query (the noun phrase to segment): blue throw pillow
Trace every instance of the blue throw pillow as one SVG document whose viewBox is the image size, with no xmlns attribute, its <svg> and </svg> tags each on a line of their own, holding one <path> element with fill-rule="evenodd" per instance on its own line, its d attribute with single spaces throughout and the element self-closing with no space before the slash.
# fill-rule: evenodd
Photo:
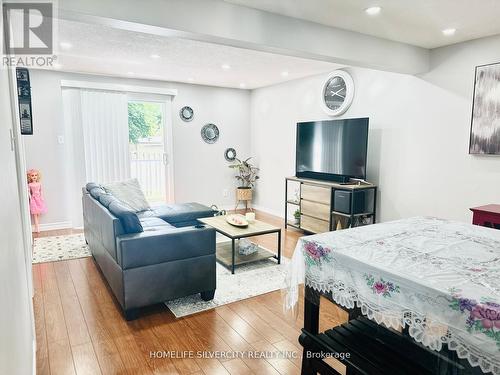
<svg viewBox="0 0 500 375">
<path fill-rule="evenodd" d="M 100 195 L 106 194 L 105 190 L 103 188 L 99 187 L 96 187 L 91 190 L 90 189 L 90 194 L 93 198 L 98 200 Z"/>
<path fill-rule="evenodd" d="M 143 228 L 137 215 L 133 210 L 119 201 L 115 200 L 109 204 L 108 208 L 111 213 L 119 219 L 126 233 L 138 233 L 143 232 Z"/>
<path fill-rule="evenodd" d="M 86 184 L 86 189 L 89 193 L 92 189 L 96 188 L 98 188 L 102 187 L 98 184 L 93 182 L 90 182 Z"/>
<path fill-rule="evenodd" d="M 101 204 L 107 208 L 108 208 L 111 203 L 115 201 L 118 201 L 117 198 L 112 195 L 113 194 L 105 193 L 107 194 L 103 194 L 99 195 L 98 199 Z"/>
</svg>

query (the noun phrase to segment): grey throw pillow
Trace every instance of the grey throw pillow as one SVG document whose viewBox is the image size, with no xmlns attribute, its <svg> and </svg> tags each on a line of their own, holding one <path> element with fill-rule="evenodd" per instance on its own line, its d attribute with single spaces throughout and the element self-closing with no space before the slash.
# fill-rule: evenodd
<svg viewBox="0 0 500 375">
<path fill-rule="evenodd" d="M 119 200 L 126 204 L 136 212 L 144 211 L 150 209 L 150 206 L 147 201 L 140 187 L 138 180 L 135 178 L 129 180 L 107 184 L 104 184 L 103 187 L 105 191 L 111 194 Z"/>
</svg>

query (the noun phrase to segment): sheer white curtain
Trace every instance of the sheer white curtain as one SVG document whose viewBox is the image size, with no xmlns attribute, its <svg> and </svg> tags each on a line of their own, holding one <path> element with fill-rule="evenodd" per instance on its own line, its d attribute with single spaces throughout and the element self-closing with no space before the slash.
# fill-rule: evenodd
<svg viewBox="0 0 500 375">
<path fill-rule="evenodd" d="M 102 183 L 123 180 L 130 177 L 130 171 L 128 131 L 127 93 L 80 89 L 81 109 L 81 121 L 82 125 L 85 160 L 85 168 L 87 181 L 93 181 Z"/>
</svg>

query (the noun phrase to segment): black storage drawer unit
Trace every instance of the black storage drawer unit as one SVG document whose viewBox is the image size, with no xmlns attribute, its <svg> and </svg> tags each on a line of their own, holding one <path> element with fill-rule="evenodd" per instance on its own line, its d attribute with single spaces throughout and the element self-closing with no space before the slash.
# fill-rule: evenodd
<svg viewBox="0 0 500 375">
<path fill-rule="evenodd" d="M 373 211 L 374 197 L 374 191 L 371 189 L 365 189 L 361 190 L 334 190 L 333 205 L 333 210 L 337 212 L 354 215 L 357 214 L 372 212 Z"/>
</svg>

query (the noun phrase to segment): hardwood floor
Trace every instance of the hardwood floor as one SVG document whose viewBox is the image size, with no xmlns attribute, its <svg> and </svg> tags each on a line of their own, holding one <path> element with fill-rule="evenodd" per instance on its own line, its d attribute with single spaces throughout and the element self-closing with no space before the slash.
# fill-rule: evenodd
<svg viewBox="0 0 500 375">
<path fill-rule="evenodd" d="M 280 290 L 178 319 L 162 304 L 143 309 L 140 319 L 129 322 L 124 320 L 119 307 L 92 258 L 80 259 L 32 265 L 35 288 L 34 302 L 37 344 L 37 374 L 252 374 L 300 374 L 301 348 L 297 340 L 302 326 L 302 302 L 297 319 L 283 312 Z M 347 314 L 330 303 L 324 302 L 321 311 L 320 329 L 326 329 L 346 320 Z M 291 257 L 298 239 L 303 233 L 289 228 L 282 235 L 284 257 Z M 289 352 L 292 356 L 285 358 L 258 358 L 221 356 L 225 353 L 248 352 L 264 352 L 275 353 L 280 351 Z M 255 241 L 271 249 L 276 247 L 276 235 L 255 237 Z M 257 218 L 275 225 L 282 225 L 282 220 L 257 211 Z M 71 233 L 76 231 L 41 232 L 38 237 Z M 175 356 L 165 357 L 163 352 L 175 352 Z M 198 352 L 207 354 L 202 358 L 197 358 Z M 218 357 L 210 357 L 209 353 L 219 353 Z"/>
</svg>

